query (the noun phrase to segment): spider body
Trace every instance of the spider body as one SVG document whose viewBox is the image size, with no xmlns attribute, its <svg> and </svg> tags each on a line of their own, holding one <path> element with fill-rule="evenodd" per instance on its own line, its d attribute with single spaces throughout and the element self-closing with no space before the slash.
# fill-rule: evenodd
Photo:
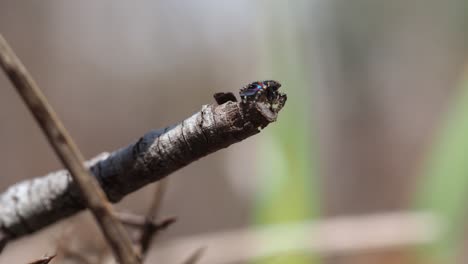
<svg viewBox="0 0 468 264">
<path fill-rule="evenodd" d="M 281 84 L 275 81 L 271 80 L 266 80 L 264 81 L 259 81 L 251 83 L 244 87 L 240 91 L 240 96 L 243 102 L 252 101 L 257 101 L 263 97 L 269 101 L 273 101 L 278 97 L 279 93 L 278 91 L 281 86 Z"/>
<path fill-rule="evenodd" d="M 239 93 L 243 104 L 261 102 L 269 104 L 271 110 L 277 112 L 282 109 L 287 99 L 286 94 L 280 92 L 279 89 L 282 85 L 278 82 L 273 80 L 267 80 L 263 81 L 253 82 L 242 88 Z"/>
</svg>

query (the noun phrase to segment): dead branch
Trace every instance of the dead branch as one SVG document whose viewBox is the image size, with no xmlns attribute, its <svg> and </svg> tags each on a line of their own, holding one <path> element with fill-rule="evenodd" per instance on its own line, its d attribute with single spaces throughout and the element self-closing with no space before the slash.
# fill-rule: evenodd
<svg viewBox="0 0 468 264">
<path fill-rule="evenodd" d="M 201 247 L 197 249 L 188 256 L 187 259 L 182 262 L 182 264 L 194 264 L 198 263 L 198 262 L 201 258 L 202 257 L 205 250 L 205 248 L 203 247 Z"/>
<path fill-rule="evenodd" d="M 46 264 L 50 263 L 50 261 L 56 257 L 56 255 L 52 255 L 54 256 L 44 257 L 40 259 L 29 263 L 30 264 Z"/>
<path fill-rule="evenodd" d="M 245 103 L 232 101 L 235 96 L 223 96 L 226 100 L 218 98 L 216 104 L 204 105 L 200 111 L 176 125 L 162 129 L 149 132 L 141 137 L 138 141 L 112 153 L 103 153 L 88 162 L 87 166 L 95 177 L 111 202 L 117 202 L 128 194 L 137 190 L 148 184 L 159 180 L 198 159 L 259 133 L 260 129 L 275 121 L 280 109 L 272 109 L 271 105 L 262 101 Z M 84 209 L 85 204 L 76 184 L 72 179 L 68 171 L 62 170 L 37 178 L 21 182 L 12 186 L 0 195 L 0 245 L 6 241 L 32 233 L 42 228 L 74 214 Z"/>
<path fill-rule="evenodd" d="M 165 229 L 176 222 L 177 221 L 175 217 L 168 217 L 163 219 L 159 221 L 151 220 L 144 216 L 130 213 L 126 213 L 120 212 L 117 215 L 118 219 L 125 225 L 132 228 L 142 229 L 145 225 L 150 224 L 151 226 L 152 232 L 157 232 Z"/>
<path fill-rule="evenodd" d="M 162 200 L 166 190 L 168 181 L 168 178 L 166 178 L 156 183 L 154 197 L 146 216 L 147 221 L 141 228 L 139 241 L 140 251 L 142 258 L 144 258 L 155 235 L 157 230 L 154 225 L 152 219 L 157 219 L 162 204 Z"/>
</svg>

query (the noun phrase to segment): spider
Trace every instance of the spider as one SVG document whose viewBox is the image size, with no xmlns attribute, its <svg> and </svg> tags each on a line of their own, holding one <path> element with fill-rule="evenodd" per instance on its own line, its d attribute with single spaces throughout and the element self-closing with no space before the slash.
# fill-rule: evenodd
<svg viewBox="0 0 468 264">
<path fill-rule="evenodd" d="M 243 103 L 251 102 L 266 101 L 270 104 L 270 108 L 279 111 L 283 107 L 285 102 L 287 98 L 285 94 L 278 91 L 281 86 L 279 82 L 272 80 L 266 80 L 264 81 L 259 81 L 251 83 L 241 89 L 239 93 Z"/>
</svg>

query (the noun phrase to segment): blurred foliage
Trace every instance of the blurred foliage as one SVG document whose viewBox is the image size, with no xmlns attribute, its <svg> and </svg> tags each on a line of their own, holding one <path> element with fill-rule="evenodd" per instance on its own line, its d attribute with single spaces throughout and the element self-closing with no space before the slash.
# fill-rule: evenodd
<svg viewBox="0 0 468 264">
<path fill-rule="evenodd" d="M 441 263 L 455 263 L 455 257 L 459 249 L 462 249 L 462 243 L 464 235 L 463 228 L 466 220 L 465 209 L 466 205 L 465 202 L 468 197 L 468 157 L 466 153 L 468 148 L 468 75 L 465 75 L 459 93 L 448 114 L 443 128 L 436 141 L 423 169 L 423 177 L 421 181 L 421 189 L 417 198 L 417 208 L 422 209 L 429 210 L 435 213 L 440 220 L 443 227 L 441 239 L 424 251 L 424 255 L 430 259 L 436 259 L 442 261 Z"/>
<path fill-rule="evenodd" d="M 263 140 L 259 154 L 259 173 L 262 177 L 255 215 L 257 224 L 276 224 L 294 221 L 305 221 L 318 213 L 318 193 L 315 182 L 315 158 L 312 152 L 313 146 L 313 135 L 311 125 L 309 103 L 310 97 L 309 80 L 306 74 L 307 68 L 302 60 L 300 41 L 297 34 L 298 28 L 298 18 L 291 14 L 298 14 L 287 2 L 279 1 L 266 1 L 262 4 L 269 6 L 260 9 L 273 11 L 263 16 L 259 16 L 259 23 L 265 23 L 263 27 L 258 27 L 262 32 L 257 33 L 266 36 L 260 40 L 268 40 L 265 44 L 258 45 L 265 51 L 261 59 L 262 63 L 260 72 L 270 73 L 269 78 L 277 80 L 282 84 L 282 90 L 288 94 L 288 100 L 284 109 L 280 114 L 280 120 L 262 134 Z M 311 257 L 304 253 L 292 253 L 287 256 L 276 256 L 260 262 L 264 263 L 311 263 Z M 294 7 L 299 8 L 298 2 Z"/>
</svg>

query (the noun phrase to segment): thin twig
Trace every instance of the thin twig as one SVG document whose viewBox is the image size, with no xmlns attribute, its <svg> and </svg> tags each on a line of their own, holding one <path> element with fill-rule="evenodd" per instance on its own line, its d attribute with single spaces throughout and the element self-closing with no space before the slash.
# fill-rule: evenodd
<svg viewBox="0 0 468 264">
<path fill-rule="evenodd" d="M 26 68 L 17 57 L 4 38 L 0 34 L 0 64 L 40 126 L 53 148 L 65 167 L 70 171 L 71 175 L 76 183 L 86 206 L 90 209 L 98 223 L 114 253 L 115 257 L 122 263 L 127 264 L 132 264 L 141 263 L 132 245 L 130 238 L 121 224 L 115 217 L 111 206 L 107 201 L 105 194 L 100 188 L 96 180 L 84 165 L 84 158 L 54 111 Z"/>
<path fill-rule="evenodd" d="M 200 247 L 193 252 L 192 253 L 187 259 L 182 262 L 182 264 L 194 264 L 198 262 L 201 258 L 203 255 L 205 251 L 205 249 L 204 247 Z"/>
<path fill-rule="evenodd" d="M 155 188 L 153 200 L 148 211 L 146 215 L 148 220 L 149 219 L 157 219 L 162 206 L 162 201 L 164 196 L 167 189 L 169 178 L 165 178 L 155 184 Z"/>
<path fill-rule="evenodd" d="M 152 224 L 152 229 L 157 229 L 154 231 L 159 231 L 165 229 L 177 221 L 175 217 L 169 217 L 162 219 L 164 220 L 157 221 L 149 219 L 148 219 L 144 216 L 129 213 L 125 213 L 119 212 L 118 214 L 117 212 L 117 217 L 123 224 L 128 226 L 134 228 L 142 229 L 148 222 Z"/>
<path fill-rule="evenodd" d="M 155 235 L 157 230 L 153 224 L 152 219 L 157 220 L 160 209 L 162 204 L 162 200 L 166 190 L 168 182 L 168 177 L 156 183 L 154 197 L 149 209 L 146 215 L 146 224 L 142 227 L 139 242 L 141 255 L 143 259 Z"/>
<path fill-rule="evenodd" d="M 56 257 L 56 255 L 52 255 L 54 256 L 44 257 L 40 259 L 29 263 L 30 264 L 46 264 L 50 263 L 50 261 Z"/>
</svg>

